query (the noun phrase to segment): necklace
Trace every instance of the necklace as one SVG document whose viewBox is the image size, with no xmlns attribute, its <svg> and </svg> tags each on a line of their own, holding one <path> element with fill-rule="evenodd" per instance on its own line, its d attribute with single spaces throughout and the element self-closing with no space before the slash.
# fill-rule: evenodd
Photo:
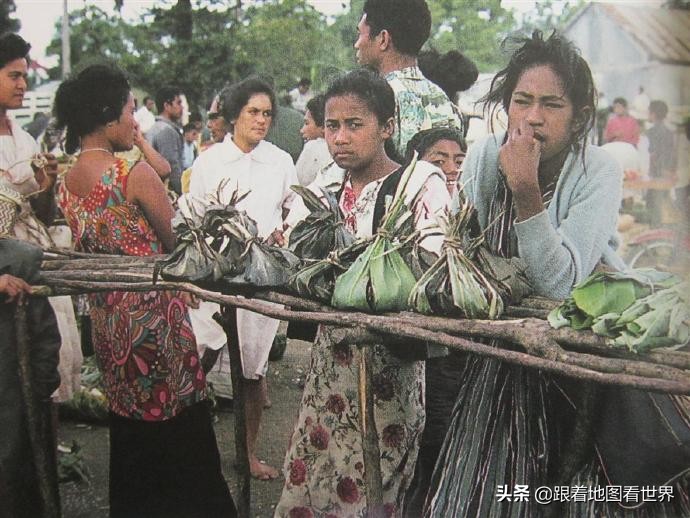
<svg viewBox="0 0 690 518">
<path fill-rule="evenodd" d="M 80 153 L 81 154 L 94 151 L 102 151 L 112 155 L 113 154 L 112 150 L 107 149 L 98 147 L 93 147 L 95 148 L 89 148 L 81 150 Z"/>
</svg>

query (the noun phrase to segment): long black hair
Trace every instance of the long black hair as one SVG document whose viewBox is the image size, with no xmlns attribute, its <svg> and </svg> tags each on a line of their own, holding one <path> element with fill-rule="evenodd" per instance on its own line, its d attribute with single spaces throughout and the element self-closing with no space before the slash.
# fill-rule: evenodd
<svg viewBox="0 0 690 518">
<path fill-rule="evenodd" d="M 542 31 L 535 30 L 530 37 L 507 38 L 502 45 L 504 49 L 510 46 L 516 47 L 506 67 L 499 71 L 492 81 L 490 91 L 482 99 L 486 112 L 493 116 L 496 110 L 501 105 L 507 114 L 513 92 L 520 78 L 525 71 L 536 66 L 544 65 L 549 66 L 560 79 L 564 89 L 573 106 L 574 120 L 571 145 L 576 149 L 584 145 L 588 132 L 593 128 L 596 109 L 596 93 L 590 68 L 574 44 L 555 31 L 545 40 Z"/>
</svg>

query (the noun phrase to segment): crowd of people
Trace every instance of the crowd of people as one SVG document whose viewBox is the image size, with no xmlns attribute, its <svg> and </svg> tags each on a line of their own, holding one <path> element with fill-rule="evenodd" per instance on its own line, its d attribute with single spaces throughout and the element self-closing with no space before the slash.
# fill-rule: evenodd
<svg viewBox="0 0 690 518">
<path fill-rule="evenodd" d="M 0 36 L 0 207 L 5 239 L 0 240 L 0 292 L 8 303 L 29 292 L 40 266 L 40 247 L 56 246 L 47 229 L 58 209 L 69 226 L 72 247 L 81 252 L 141 256 L 170 252 L 176 245 L 171 223 L 176 209 L 186 214 L 212 202 L 236 203 L 257 223 L 258 237 L 278 246 L 288 245 L 292 228 L 310 212 L 290 187 L 301 183 L 319 196 L 324 188 L 336 195 L 346 229 L 362 239 L 376 234 L 389 201 L 414 155 L 420 158 L 404 193 L 423 238 L 420 246 L 438 254 L 444 241 L 428 230 L 457 205 L 460 189 L 477 210 L 477 224 L 494 256 L 521 259 L 533 293 L 553 299 L 566 299 L 574 286 L 598 268 L 626 269 L 618 254 L 618 215 L 623 199 L 624 168 L 616 150 L 590 144 L 598 115 L 597 95 L 589 66 L 572 44 L 556 32 L 514 38 L 514 51 L 484 99 L 488 111 L 502 109 L 507 115 L 507 127 L 469 145 L 465 142 L 466 120 L 452 101 L 477 78 L 477 67 L 460 53 L 421 52 L 431 31 L 431 14 L 425 0 L 366 0 L 353 44 L 360 67 L 333 79 L 323 93 L 312 93 L 310 78 L 302 78 L 288 96 L 293 107 L 279 105 L 271 80 L 252 76 L 225 87 L 211 101 L 205 122 L 210 142 L 201 148 L 202 117 L 192 116 L 183 126 L 184 94 L 178 87 L 163 86 L 137 109 L 126 74 L 112 66 L 91 65 L 67 79 L 59 87 L 54 104 L 55 130 L 62 133 L 65 153 L 76 157 L 58 182 L 55 156 L 40 152 L 35 140 L 9 117 L 26 93 L 29 44 L 15 34 Z M 380 453 L 384 515 L 449 517 L 618 516 L 624 511 L 614 502 L 591 500 L 538 505 L 534 498 L 499 499 L 499 488 L 586 485 L 594 487 L 607 482 L 607 467 L 621 460 L 581 433 L 578 421 L 594 403 L 617 400 L 632 412 L 644 407 L 650 421 L 666 419 L 659 408 L 685 419 L 678 435 L 688 438 L 689 399 L 622 389 L 609 392 L 566 378 L 470 354 L 423 351 L 404 355 L 383 343 L 371 345 L 375 419 Z M 109 498 L 110 516 L 235 516 L 237 511 L 223 475 L 207 397 L 206 375 L 227 343 L 224 330 L 212 318 L 220 308 L 179 291 L 136 292 L 112 291 L 88 295 L 93 345 L 109 406 L 110 461 Z M 338 327 L 320 325 L 314 338 L 302 399 L 282 468 L 284 487 L 274 515 L 281 517 L 364 516 L 369 512 L 357 394 L 360 346 L 341 342 Z M 39 516 L 40 509 L 17 373 L 16 343 L 8 339 L 2 343 L 0 417 L 0 516 Z M 49 420 L 53 393 L 82 360 L 71 298 L 31 299 L 29 310 L 34 358 L 33 385 Z M 264 408 L 270 404 L 266 380 L 269 354 L 280 321 L 239 308 L 237 320 L 250 473 L 259 481 L 280 478 L 281 468 L 264 463 L 257 454 Z M 664 101 L 648 101 L 649 130 L 628 114 L 626 99 L 617 98 L 602 133 L 605 141 L 639 147 L 641 138 L 648 140 L 650 178 L 675 178 L 673 135 L 664 124 L 668 109 Z M 626 516 L 677 516 L 690 513 L 688 443 L 680 443 L 677 458 L 686 469 L 672 473 L 643 455 L 626 461 L 644 475 L 635 483 L 674 486 L 675 499 L 626 511 Z M 9 338 L 15 334 L 11 304 L 0 304 L 0 326 Z M 650 189 L 646 200 L 654 212 L 666 202 Z M 654 451 L 647 437 L 639 435 L 639 452 Z M 490 345 L 511 348 L 511 344 L 492 340 Z"/>
</svg>

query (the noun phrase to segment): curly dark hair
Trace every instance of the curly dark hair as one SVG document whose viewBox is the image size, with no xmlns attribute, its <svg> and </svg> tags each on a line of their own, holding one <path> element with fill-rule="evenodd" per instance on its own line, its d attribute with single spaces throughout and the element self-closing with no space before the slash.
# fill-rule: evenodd
<svg viewBox="0 0 690 518">
<path fill-rule="evenodd" d="M 420 50 L 429 37 L 431 28 L 431 13 L 425 0 L 366 0 L 362 11 L 366 16 L 366 22 L 370 29 L 370 36 L 373 37 L 379 34 L 382 30 L 386 30 L 390 33 L 395 49 L 406 55 L 417 56 Z"/>
<path fill-rule="evenodd" d="M 660 100 L 652 100 L 649 105 L 648 110 L 656 116 L 658 120 L 664 120 L 668 113 L 668 105 L 664 101 Z"/>
<path fill-rule="evenodd" d="M 318 127 L 322 128 L 324 127 L 325 107 L 325 99 L 323 94 L 318 94 L 309 100 L 306 105 L 306 108 L 310 113 L 314 121 Z"/>
<path fill-rule="evenodd" d="M 79 147 L 81 137 L 89 134 L 108 123 L 119 119 L 123 108 L 128 100 L 131 89 L 127 78 L 123 72 L 115 67 L 104 65 L 92 65 L 66 80 L 58 87 L 52 112 L 57 119 L 57 128 L 67 128 L 65 147 L 66 153 L 74 153 Z"/>
<path fill-rule="evenodd" d="M 0 36 L 0 68 L 4 67 L 9 63 L 17 59 L 23 58 L 28 59 L 29 50 L 31 49 L 31 45 L 20 36 L 13 33 L 7 33 Z"/>
<path fill-rule="evenodd" d="M 380 124 L 384 124 L 395 115 L 395 98 L 393 90 L 387 82 L 377 74 L 366 68 L 360 68 L 337 78 L 330 84 L 324 95 L 324 106 L 330 98 L 351 95 L 355 96 L 362 100 L 376 117 Z"/>
<path fill-rule="evenodd" d="M 219 94 L 219 110 L 224 119 L 232 126 L 231 120 L 236 120 L 239 116 L 241 111 L 247 104 L 252 96 L 258 94 L 264 94 L 268 96 L 270 100 L 272 108 L 275 111 L 277 107 L 275 94 L 269 83 L 255 76 L 252 76 L 230 86 L 223 88 Z"/>
<path fill-rule="evenodd" d="M 477 79 L 479 74 L 478 69 L 475 63 L 460 52 L 455 50 L 440 54 L 436 49 L 431 49 L 419 53 L 418 64 L 420 69 L 425 77 L 440 87 L 449 98 L 449 99 L 454 100 L 457 93 L 464 91 L 471 87 Z"/>
<path fill-rule="evenodd" d="M 575 119 L 571 139 L 571 145 L 576 148 L 584 144 L 587 134 L 593 126 L 596 109 L 596 96 L 593 79 L 589 66 L 574 44 L 555 31 L 545 40 L 542 31 L 535 30 L 530 37 L 507 38 L 502 45 L 504 49 L 510 46 L 516 47 L 506 67 L 499 71 L 492 81 L 490 91 L 482 98 L 486 111 L 493 113 L 501 105 L 507 113 L 513 92 L 523 72 L 533 67 L 544 65 L 549 66 L 560 79 L 567 95 L 572 104 Z"/>
</svg>

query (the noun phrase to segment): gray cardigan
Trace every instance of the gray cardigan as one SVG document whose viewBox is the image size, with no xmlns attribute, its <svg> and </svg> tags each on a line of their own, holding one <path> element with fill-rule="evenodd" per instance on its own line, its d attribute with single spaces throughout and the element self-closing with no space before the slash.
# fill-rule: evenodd
<svg viewBox="0 0 690 518">
<path fill-rule="evenodd" d="M 594 146 L 586 146 L 584 164 L 581 152 L 569 154 L 557 182 L 555 193 L 547 210 L 514 225 L 518 243 L 518 253 L 527 265 L 527 276 L 536 294 L 556 299 L 565 299 L 574 286 L 590 274 L 600 261 L 617 269 L 624 269 L 625 265 L 615 252 L 618 242 L 616 231 L 622 192 L 623 170 L 606 151 Z M 481 228 L 486 229 L 490 202 L 495 193 L 499 176 L 498 152 L 506 134 L 500 133 L 485 137 L 472 145 L 464 162 L 461 180 L 468 198 L 476 207 Z"/>
</svg>

